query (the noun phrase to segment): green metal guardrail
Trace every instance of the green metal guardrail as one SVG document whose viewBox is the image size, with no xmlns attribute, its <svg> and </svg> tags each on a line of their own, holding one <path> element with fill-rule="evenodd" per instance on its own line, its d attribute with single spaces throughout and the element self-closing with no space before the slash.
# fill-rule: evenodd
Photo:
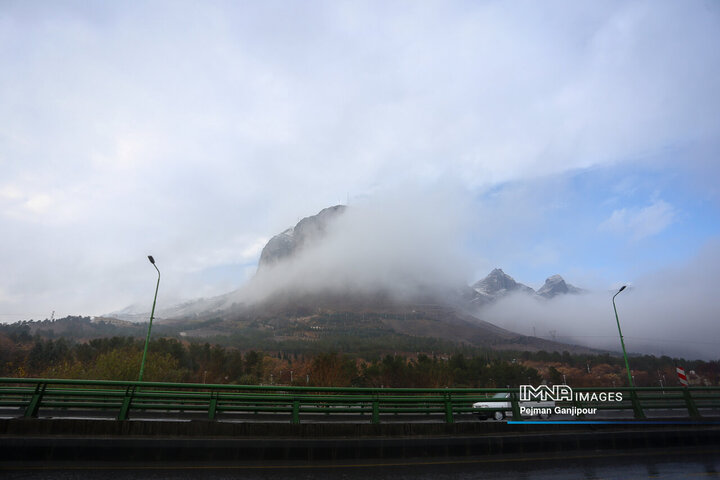
<svg viewBox="0 0 720 480">
<path fill-rule="evenodd" d="M 88 411 L 109 412 L 119 420 L 127 420 L 134 411 L 146 414 L 169 412 L 202 412 L 210 420 L 216 420 L 219 414 L 275 414 L 288 417 L 291 423 L 300 423 L 301 416 L 306 421 L 317 420 L 318 416 L 359 415 L 376 424 L 393 416 L 410 415 L 438 416 L 448 423 L 453 423 L 457 414 L 476 413 L 489 416 L 498 411 L 512 411 L 514 420 L 521 420 L 518 388 L 449 388 L 439 389 L 417 388 L 352 388 L 218 385 L 152 382 L 55 379 L 0 378 L 0 410 L 19 409 L 22 415 L 29 418 L 37 417 L 41 410 Z M 574 388 L 574 392 L 596 393 L 623 392 L 623 401 L 589 401 L 556 402 L 558 406 L 630 411 L 635 419 L 645 418 L 645 412 L 660 409 L 683 409 L 690 418 L 701 418 L 700 409 L 720 409 L 720 387 L 672 387 L 668 388 L 640 387 L 620 387 L 616 388 Z M 510 403 L 510 409 L 498 403 L 497 407 L 477 409 L 472 407 L 473 403 L 480 401 Z M 493 393 L 510 393 L 510 399 L 492 399 Z"/>
</svg>

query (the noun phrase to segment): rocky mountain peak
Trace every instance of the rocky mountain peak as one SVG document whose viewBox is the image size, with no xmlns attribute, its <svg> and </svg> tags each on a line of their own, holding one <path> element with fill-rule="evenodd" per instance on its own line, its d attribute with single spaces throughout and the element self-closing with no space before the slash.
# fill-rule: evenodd
<svg viewBox="0 0 720 480">
<path fill-rule="evenodd" d="M 346 205 L 337 205 L 321 210 L 318 214 L 304 218 L 298 222 L 295 226 L 287 229 L 281 233 L 276 235 L 271 238 L 261 252 L 258 269 L 274 264 L 283 259 L 291 257 L 294 253 L 306 245 L 318 240 L 324 236 L 328 225 L 345 211 Z"/>
<path fill-rule="evenodd" d="M 549 299 L 559 295 L 583 293 L 583 290 L 567 283 L 560 275 L 553 275 L 547 278 L 544 285 L 537 292 L 531 288 L 521 283 L 517 282 L 500 268 L 495 268 L 483 279 L 477 282 L 471 287 L 472 295 L 471 301 L 474 305 L 479 306 L 487 305 L 507 295 L 514 293 L 523 293 L 533 297 L 541 297 Z"/>
<path fill-rule="evenodd" d="M 472 287 L 475 291 L 483 295 L 494 297 L 505 295 L 512 292 L 519 291 L 527 293 L 534 293 L 533 289 L 523 284 L 516 282 L 512 277 L 508 275 L 501 269 L 495 268 L 483 279 L 474 284 Z"/>
<path fill-rule="evenodd" d="M 538 290 L 537 294 L 546 298 L 552 298 L 558 295 L 571 293 L 572 294 L 582 292 L 582 290 L 565 282 L 565 281 L 561 276 L 556 274 L 547 278 L 544 285 Z"/>
</svg>

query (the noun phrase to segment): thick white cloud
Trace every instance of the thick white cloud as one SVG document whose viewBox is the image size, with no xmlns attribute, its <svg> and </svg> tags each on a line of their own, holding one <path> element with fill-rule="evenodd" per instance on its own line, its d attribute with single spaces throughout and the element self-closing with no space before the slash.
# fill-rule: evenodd
<svg viewBox="0 0 720 480">
<path fill-rule="evenodd" d="M 400 190 L 378 192 L 375 196 L 353 205 L 329 223 L 325 234 L 306 245 L 290 258 L 271 266 L 264 267 L 247 287 L 241 291 L 239 297 L 247 301 L 262 300 L 268 295 L 287 292 L 316 294 L 329 292 L 343 294 L 353 292 L 361 294 L 388 293 L 398 296 L 412 296 L 437 290 L 466 286 L 472 273 L 473 255 L 465 242 L 466 226 L 471 215 L 468 199 L 457 186 L 445 186 L 431 191 L 407 187 Z"/>
</svg>

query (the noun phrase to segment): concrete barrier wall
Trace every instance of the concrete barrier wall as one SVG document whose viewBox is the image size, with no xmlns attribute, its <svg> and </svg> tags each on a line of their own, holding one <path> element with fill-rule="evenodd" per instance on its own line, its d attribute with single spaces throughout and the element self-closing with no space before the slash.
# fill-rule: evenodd
<svg viewBox="0 0 720 480">
<path fill-rule="evenodd" d="M 349 424 L 222 424 L 215 422 L 163 422 L 26 419 L 0 420 L 0 460 L 17 462 L 56 461 L 292 461 L 425 458 L 520 454 L 537 454 L 587 450 L 593 451 L 683 447 L 720 448 L 720 428 L 716 426 L 595 426 L 591 428 L 554 425 L 507 425 L 503 423 L 355 425 Z"/>
</svg>

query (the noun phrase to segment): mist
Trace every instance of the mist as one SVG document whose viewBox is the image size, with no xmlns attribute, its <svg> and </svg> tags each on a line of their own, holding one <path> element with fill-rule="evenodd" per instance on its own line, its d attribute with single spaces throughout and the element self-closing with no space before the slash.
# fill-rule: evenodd
<svg viewBox="0 0 720 480">
<path fill-rule="evenodd" d="M 400 300 L 411 300 L 430 293 L 457 292 L 478 279 L 473 277 L 485 262 L 482 245 L 471 245 L 467 237 L 483 223 L 472 208 L 468 197 L 453 184 L 429 189 L 405 186 L 377 193 L 352 202 L 344 212 L 329 223 L 325 234 L 280 262 L 263 268 L 233 296 L 233 301 L 260 302 L 274 296 L 339 294 L 372 295 L 380 292 Z M 716 289 L 715 280 L 720 277 L 720 240 L 707 243 L 691 261 L 651 272 L 618 284 L 576 295 L 560 295 L 549 300 L 520 294 L 505 297 L 477 312 L 477 317 L 514 332 L 617 352 L 620 346 L 611 298 L 625 282 L 629 287 L 615 298 L 628 353 L 714 359 L 719 358 L 717 346 L 720 335 L 720 305 L 715 301 Z"/>
<path fill-rule="evenodd" d="M 455 288 L 466 285 L 472 273 L 473 254 L 465 243 L 467 228 L 470 220 L 467 200 L 458 188 L 447 186 L 426 189 L 410 186 L 404 186 L 393 190 L 380 192 L 351 204 L 344 212 L 329 223 L 325 234 L 294 254 L 273 265 L 262 268 L 239 293 L 241 299 L 248 302 L 260 301 L 272 295 L 290 293 L 298 295 L 328 294 L 346 294 L 365 295 L 379 292 L 398 298 L 407 298 L 444 288 Z"/>
<path fill-rule="evenodd" d="M 720 303 L 717 299 L 717 280 L 720 276 L 720 242 L 714 241 L 705 246 L 693 260 L 686 265 L 663 269 L 641 277 L 615 298 L 627 352 L 693 358 L 720 359 L 718 348 L 720 341 Z M 550 300 L 538 299 L 523 295 L 509 296 L 483 309 L 480 314 L 483 319 L 519 333 L 553 339 L 566 343 L 580 344 L 613 351 L 621 351 L 612 298 L 622 284 L 618 284 L 611 289 L 583 294 L 558 296 Z"/>
</svg>

